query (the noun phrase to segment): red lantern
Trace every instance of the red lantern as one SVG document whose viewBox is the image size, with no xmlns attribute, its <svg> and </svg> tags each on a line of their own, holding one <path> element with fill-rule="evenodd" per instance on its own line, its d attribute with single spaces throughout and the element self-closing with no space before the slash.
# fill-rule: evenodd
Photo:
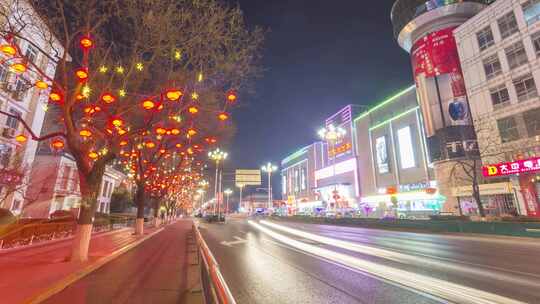
<svg viewBox="0 0 540 304">
<path fill-rule="evenodd" d="M 60 149 L 64 148 L 65 144 L 64 143 L 61 139 L 54 139 L 51 143 L 52 148 L 59 150 Z"/>
<path fill-rule="evenodd" d="M 155 102 L 151 100 L 144 100 L 142 103 L 142 107 L 147 110 L 151 110 L 155 108 L 156 106 Z"/>
<path fill-rule="evenodd" d="M 112 94 L 108 93 L 104 93 L 103 95 L 102 93 L 101 99 L 104 103 L 109 104 L 115 102 L 116 98 Z"/>
<path fill-rule="evenodd" d="M 172 101 L 176 101 L 180 99 L 183 94 L 184 93 L 180 90 L 176 89 L 173 89 L 166 92 L 166 94 L 167 98 Z"/>
<path fill-rule="evenodd" d="M 227 93 L 227 101 L 231 103 L 232 103 L 236 102 L 237 98 L 237 95 L 235 91 L 232 90 Z"/>
<path fill-rule="evenodd" d="M 200 111 L 199 110 L 196 106 L 191 106 L 188 108 L 188 112 L 192 114 L 196 114 Z"/>
<path fill-rule="evenodd" d="M 54 91 L 50 93 L 49 98 L 51 101 L 59 103 L 61 102 L 63 98 L 61 94 L 58 92 Z"/>
<path fill-rule="evenodd" d="M 225 112 L 222 112 L 218 114 L 218 119 L 222 121 L 224 121 L 228 119 L 229 119 L 229 114 Z"/>
<path fill-rule="evenodd" d="M 93 47 L 93 40 L 89 37 L 91 36 L 82 36 L 80 40 L 80 45 L 82 49 L 86 51 Z"/>
<path fill-rule="evenodd" d="M 88 70 L 85 68 L 80 68 L 75 72 L 77 79 L 78 77 L 79 82 L 86 82 L 88 78 Z"/>
</svg>

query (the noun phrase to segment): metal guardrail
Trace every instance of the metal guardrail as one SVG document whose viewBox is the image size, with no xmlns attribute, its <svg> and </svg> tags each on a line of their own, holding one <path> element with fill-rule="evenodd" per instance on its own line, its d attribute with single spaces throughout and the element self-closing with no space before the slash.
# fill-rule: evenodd
<svg viewBox="0 0 540 304">
<path fill-rule="evenodd" d="M 204 299 L 206 304 L 237 304 L 225 281 L 219 269 L 219 265 L 204 240 L 196 224 L 194 224 L 193 227 L 197 243 L 199 260 L 203 263 L 199 263 L 200 267 L 201 281 Z"/>
<path fill-rule="evenodd" d="M 23 224 L 16 228 L 10 231 L 4 235 L 0 236 L 0 250 L 5 249 L 21 247 L 52 240 L 66 238 L 74 234 L 77 226 L 75 221 L 67 221 L 63 222 L 41 223 Z M 99 232 L 113 230 L 130 226 L 134 223 L 128 219 L 125 220 L 127 221 L 106 223 L 98 223 L 93 225 L 92 232 Z"/>
</svg>

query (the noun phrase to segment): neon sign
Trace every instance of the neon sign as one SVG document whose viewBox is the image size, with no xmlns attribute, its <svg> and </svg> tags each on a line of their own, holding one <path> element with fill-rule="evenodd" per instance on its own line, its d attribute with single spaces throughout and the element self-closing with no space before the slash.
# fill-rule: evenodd
<svg viewBox="0 0 540 304">
<path fill-rule="evenodd" d="M 492 177 L 512 175 L 522 173 L 533 172 L 540 171 L 540 157 L 523 160 L 518 160 L 513 162 L 509 162 L 489 165 L 483 167 L 482 172 L 485 177 Z"/>
</svg>

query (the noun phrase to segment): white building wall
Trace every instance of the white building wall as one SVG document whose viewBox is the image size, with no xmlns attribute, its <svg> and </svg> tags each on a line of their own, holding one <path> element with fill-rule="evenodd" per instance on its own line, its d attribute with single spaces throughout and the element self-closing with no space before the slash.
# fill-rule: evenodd
<svg viewBox="0 0 540 304">
<path fill-rule="evenodd" d="M 516 147 L 522 148 L 540 144 L 535 138 L 528 138 L 522 121 L 518 127 L 522 138 L 515 142 L 503 144 L 499 135 L 496 120 L 515 115 L 540 106 L 540 98 L 536 96 L 525 101 L 519 101 L 513 80 L 530 73 L 533 77 L 536 85 L 537 93 L 540 86 L 540 60 L 536 53 L 531 39 L 531 35 L 540 31 L 540 20 L 529 25 L 526 23 L 521 5 L 527 1 L 523 0 L 498 0 L 490 6 L 455 30 L 455 34 L 472 113 L 473 117 L 476 121 L 476 127 L 479 134 L 479 143 L 481 151 L 489 145 L 494 145 L 493 140 L 503 150 L 513 151 Z M 511 70 L 505 51 L 506 48 L 520 41 L 523 43 L 528 58 L 528 62 Z M 502 37 L 497 20 L 512 11 L 515 15 L 519 31 L 505 38 Z M 483 60 L 492 55 L 497 55 L 503 71 L 498 75 L 488 79 L 484 69 Z M 503 105 L 495 106 L 492 101 L 490 89 L 502 85 L 506 86 L 510 101 Z M 481 51 L 476 33 L 488 26 L 491 28 L 494 40 L 494 44 Z M 484 162 L 496 162 L 502 160 L 496 159 L 485 159 Z"/>
</svg>

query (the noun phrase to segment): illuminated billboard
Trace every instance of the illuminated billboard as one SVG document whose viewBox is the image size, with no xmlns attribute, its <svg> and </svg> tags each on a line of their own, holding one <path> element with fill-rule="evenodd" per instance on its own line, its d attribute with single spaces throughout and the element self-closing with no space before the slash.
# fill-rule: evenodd
<svg viewBox="0 0 540 304">
<path fill-rule="evenodd" d="M 411 129 L 409 125 L 398 130 L 397 133 L 399 147 L 400 163 L 401 169 L 407 169 L 416 167 L 416 159 L 412 142 L 412 138 Z"/>
<path fill-rule="evenodd" d="M 429 150 L 432 161 L 463 157 L 477 150 L 476 139 L 467 98 L 466 91 L 455 40 L 453 33 L 454 28 L 452 27 L 430 33 L 417 41 L 413 46 L 411 52 L 412 66 L 423 116 Z"/>
<path fill-rule="evenodd" d="M 382 136 L 377 138 L 375 143 L 376 155 L 377 164 L 378 170 L 380 174 L 388 173 L 390 172 L 389 168 L 389 164 L 388 149 L 386 141 L 386 136 Z"/>
<path fill-rule="evenodd" d="M 492 177 L 513 175 L 521 173 L 534 172 L 540 171 L 540 157 L 538 158 L 534 158 L 523 160 L 518 160 L 513 162 L 509 162 L 489 165 L 483 167 L 482 170 L 484 177 Z"/>
</svg>

